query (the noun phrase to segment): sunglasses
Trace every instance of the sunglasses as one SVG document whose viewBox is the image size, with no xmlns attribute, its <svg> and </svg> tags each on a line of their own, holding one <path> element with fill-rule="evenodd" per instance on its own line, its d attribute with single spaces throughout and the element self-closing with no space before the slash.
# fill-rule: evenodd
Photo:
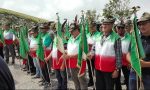
<svg viewBox="0 0 150 90">
<path fill-rule="evenodd" d="M 124 29 L 124 27 L 117 27 L 117 29 Z"/>
<path fill-rule="evenodd" d="M 150 21 L 142 21 L 144 22 L 140 22 L 139 21 L 138 26 L 147 25 L 145 24 L 150 23 Z"/>
</svg>

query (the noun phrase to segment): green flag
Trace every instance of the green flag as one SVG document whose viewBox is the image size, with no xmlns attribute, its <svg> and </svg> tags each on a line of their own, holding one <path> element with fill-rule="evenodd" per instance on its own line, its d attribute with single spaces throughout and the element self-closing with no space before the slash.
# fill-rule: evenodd
<svg viewBox="0 0 150 90">
<path fill-rule="evenodd" d="M 84 21 L 84 17 L 82 17 L 80 29 L 81 29 L 81 34 L 79 46 L 78 55 L 78 63 L 77 64 L 79 65 L 77 65 L 80 69 L 78 76 L 79 75 L 80 76 L 84 75 L 86 68 L 86 56 L 88 53 L 88 46 L 87 39 L 85 31 L 85 29 L 84 24 L 85 26 Z"/>
<path fill-rule="evenodd" d="M 57 33 L 57 44 L 56 42 L 57 46 L 57 49 L 62 53 L 64 53 L 65 49 L 64 51 L 64 45 L 63 47 L 64 40 L 62 36 L 61 25 L 60 20 L 58 15 L 57 29 L 56 27 Z"/>
<path fill-rule="evenodd" d="M 132 32 L 131 39 L 131 50 L 130 54 L 131 58 L 130 56 L 131 60 L 131 65 L 132 67 L 136 72 L 139 77 L 141 77 L 141 70 L 140 59 L 144 58 L 145 56 L 145 55 L 141 41 L 139 34 L 139 30 L 137 26 L 137 18 L 135 15 L 133 22 L 134 27 L 134 31 Z"/>
<path fill-rule="evenodd" d="M 86 21 L 85 28 L 86 34 L 89 33 L 89 23 L 87 18 Z"/>
<path fill-rule="evenodd" d="M 66 28 L 65 35 L 66 39 L 69 39 L 70 37 L 69 27 L 69 23 L 65 25 L 67 26 L 64 28 Z"/>
<path fill-rule="evenodd" d="M 20 50 L 20 56 L 25 59 L 27 59 L 27 54 L 29 51 L 29 47 L 28 42 L 26 37 L 25 39 L 25 36 L 23 32 L 24 29 L 21 27 L 20 34 L 20 39 L 19 37 L 20 43 L 19 42 L 20 47 L 19 52 Z"/>
<path fill-rule="evenodd" d="M 4 30 L 0 29 L 0 42 L 4 44 L 4 42 L 3 31 Z"/>
<path fill-rule="evenodd" d="M 22 26 L 23 30 L 23 32 L 26 38 L 28 37 L 28 30 L 27 26 Z"/>
<path fill-rule="evenodd" d="M 39 59 L 39 60 L 44 61 L 44 50 L 42 42 L 42 35 L 41 31 L 38 35 L 38 40 L 37 38 L 38 44 L 38 48 L 37 46 L 36 54 Z"/>
</svg>

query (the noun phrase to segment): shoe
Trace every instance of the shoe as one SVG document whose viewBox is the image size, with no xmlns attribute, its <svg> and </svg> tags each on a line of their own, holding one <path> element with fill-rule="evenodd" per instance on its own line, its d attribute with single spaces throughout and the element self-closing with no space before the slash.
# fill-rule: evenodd
<svg viewBox="0 0 150 90">
<path fill-rule="evenodd" d="M 93 83 L 88 83 L 88 87 L 93 86 L 95 84 Z"/>
<path fill-rule="evenodd" d="M 12 61 L 11 65 L 12 63 L 12 65 L 15 64 L 15 61 Z"/>
<path fill-rule="evenodd" d="M 40 83 L 39 86 L 43 86 L 47 83 L 44 81 Z"/>
<path fill-rule="evenodd" d="M 34 76 L 36 77 L 32 77 L 32 79 L 36 79 L 41 77 L 39 76 Z"/>
<path fill-rule="evenodd" d="M 43 78 L 42 80 L 39 81 L 39 83 L 44 82 Z"/>
<path fill-rule="evenodd" d="M 25 69 L 21 69 L 24 71 L 27 71 L 26 67 Z"/>
<path fill-rule="evenodd" d="M 31 76 L 35 75 L 35 73 L 31 73 Z"/>
<path fill-rule="evenodd" d="M 29 72 L 31 71 L 27 70 L 27 74 L 31 73 Z"/>
</svg>

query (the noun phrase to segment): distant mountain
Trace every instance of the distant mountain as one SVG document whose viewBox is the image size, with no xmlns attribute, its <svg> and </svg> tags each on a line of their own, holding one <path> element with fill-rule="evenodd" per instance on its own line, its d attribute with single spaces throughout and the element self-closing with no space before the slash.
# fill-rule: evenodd
<svg viewBox="0 0 150 90">
<path fill-rule="evenodd" d="M 25 24 L 29 27 L 34 24 L 38 23 L 42 23 L 47 22 L 49 21 L 41 18 L 39 18 L 25 14 L 10 10 L 6 9 L 0 8 L 0 23 L 2 23 L 7 20 L 11 21 L 12 23 L 12 25 L 25 25 Z"/>
</svg>

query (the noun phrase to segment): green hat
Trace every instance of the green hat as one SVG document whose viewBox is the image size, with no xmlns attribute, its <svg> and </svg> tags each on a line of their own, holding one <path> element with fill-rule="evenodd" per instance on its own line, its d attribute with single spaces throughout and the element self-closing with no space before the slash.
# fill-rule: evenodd
<svg viewBox="0 0 150 90">
<path fill-rule="evenodd" d="M 123 27 L 124 29 L 125 25 L 125 24 L 121 22 L 116 25 L 118 27 Z"/>
<path fill-rule="evenodd" d="M 124 21 L 124 24 L 127 25 L 132 25 L 132 20 L 128 19 Z"/>
<path fill-rule="evenodd" d="M 31 32 L 31 33 L 35 33 L 39 31 L 38 28 L 38 26 L 32 26 L 32 28 L 28 30 L 32 31 Z"/>
<path fill-rule="evenodd" d="M 49 28 L 49 23 L 43 23 L 40 27 L 40 29 L 49 29 L 50 27 Z"/>
<path fill-rule="evenodd" d="M 113 18 L 106 18 L 102 20 L 102 23 L 114 23 L 115 21 L 115 19 Z"/>
<path fill-rule="evenodd" d="M 97 22 L 95 21 L 91 21 L 89 24 L 89 25 L 96 26 Z"/>
<path fill-rule="evenodd" d="M 150 13 L 146 12 L 144 12 L 140 19 L 139 18 L 138 23 L 141 22 L 145 21 L 150 20 Z"/>
</svg>

